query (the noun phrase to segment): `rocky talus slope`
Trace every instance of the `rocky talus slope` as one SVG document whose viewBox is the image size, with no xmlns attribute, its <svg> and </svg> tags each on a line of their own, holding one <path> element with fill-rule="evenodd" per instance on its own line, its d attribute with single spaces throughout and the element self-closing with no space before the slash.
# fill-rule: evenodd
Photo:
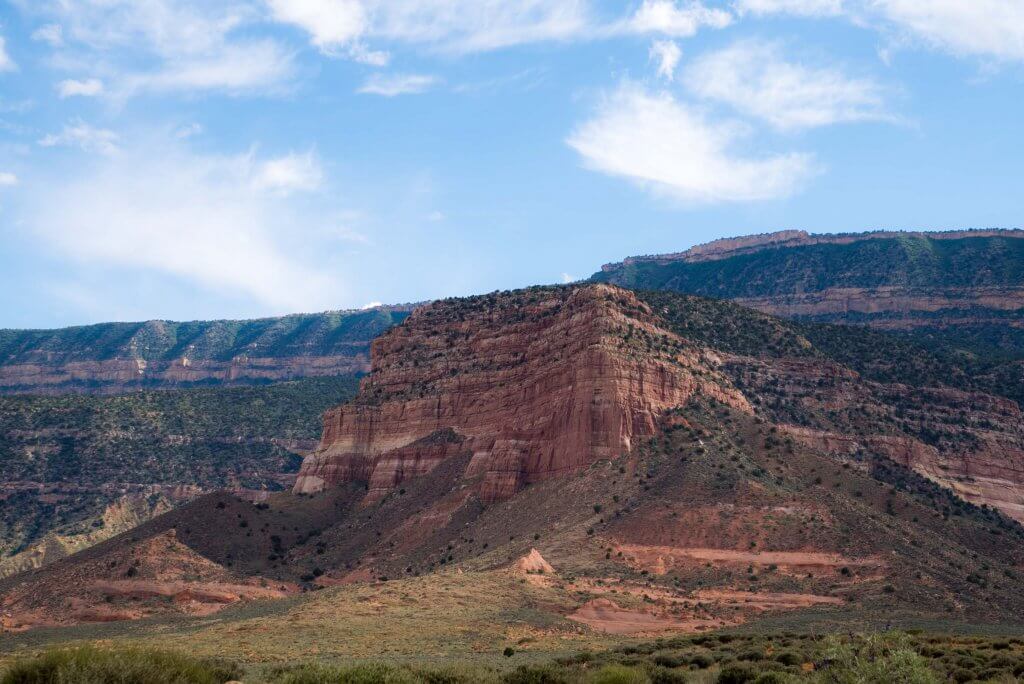
<svg viewBox="0 0 1024 684">
<path fill-rule="evenodd" d="M 368 368 L 369 341 L 406 317 L 413 306 L 391 306 L 357 311 L 340 311 L 252 320 L 175 322 L 158 320 L 139 323 L 109 323 L 52 330 L 0 330 L 0 392 L 42 393 L 87 392 L 117 393 L 140 388 L 161 388 L 197 385 L 228 385 L 263 383 L 307 377 L 335 376 L 363 372 Z"/>
<path fill-rule="evenodd" d="M 372 371 L 363 381 L 358 399 L 326 413 L 321 447 L 303 462 L 294 491 L 312 493 L 334 483 L 367 481 L 370 499 L 379 498 L 408 478 L 420 475 L 459 453 L 472 454 L 465 473 L 468 480 L 479 478 L 479 494 L 484 501 L 504 500 L 532 482 L 583 469 L 599 459 L 609 459 L 630 451 L 635 441 L 655 435 L 657 419 L 667 408 L 685 403 L 694 393 L 712 397 L 749 411 L 747 401 L 717 373 L 718 357 L 659 327 L 650 310 L 628 291 L 602 286 L 571 289 L 538 289 L 532 292 L 441 302 L 418 310 L 409 319 L 374 342 Z M 642 336 L 658 340 L 656 349 L 636 343 Z"/>
</svg>

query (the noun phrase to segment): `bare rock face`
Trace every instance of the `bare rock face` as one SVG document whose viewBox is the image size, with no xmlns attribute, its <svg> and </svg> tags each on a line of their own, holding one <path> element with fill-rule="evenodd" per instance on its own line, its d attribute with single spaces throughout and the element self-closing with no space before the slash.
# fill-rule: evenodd
<svg viewBox="0 0 1024 684">
<path fill-rule="evenodd" d="M 457 454 L 472 453 L 465 475 L 485 502 L 508 498 L 529 483 L 582 469 L 596 461 L 627 453 L 636 441 L 656 434 L 656 420 L 666 409 L 684 404 L 694 393 L 704 394 L 748 412 L 748 401 L 717 370 L 717 356 L 657 326 L 648 307 L 627 291 L 602 284 L 572 288 L 543 288 L 436 303 L 418 310 L 403 324 L 377 339 L 372 346 L 372 372 L 364 379 L 358 399 L 325 413 L 321 448 L 304 460 L 294 491 L 312 493 L 333 484 L 352 481 L 367 482 L 370 500 L 379 498 L 410 477 L 429 472 L 438 463 Z"/>
</svg>

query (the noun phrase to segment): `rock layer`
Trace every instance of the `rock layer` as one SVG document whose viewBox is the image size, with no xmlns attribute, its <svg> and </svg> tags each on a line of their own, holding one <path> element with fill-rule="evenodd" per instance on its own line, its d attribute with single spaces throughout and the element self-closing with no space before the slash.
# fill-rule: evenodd
<svg viewBox="0 0 1024 684">
<path fill-rule="evenodd" d="M 717 356 L 658 327 L 648 307 L 625 290 L 599 285 L 572 288 L 546 288 L 436 303 L 416 311 L 406 322 L 373 342 L 371 375 L 365 377 L 357 400 L 327 412 L 319 450 L 304 460 L 294 491 L 314 492 L 332 484 L 359 480 L 368 484 L 371 499 L 379 498 L 410 476 L 422 474 L 456 453 L 472 453 L 465 477 L 473 480 L 483 501 L 504 500 L 529 483 L 578 470 L 629 451 L 638 439 L 655 435 L 657 418 L 667 409 L 683 404 L 697 392 L 749 411 L 747 401 L 717 370 Z"/>
</svg>

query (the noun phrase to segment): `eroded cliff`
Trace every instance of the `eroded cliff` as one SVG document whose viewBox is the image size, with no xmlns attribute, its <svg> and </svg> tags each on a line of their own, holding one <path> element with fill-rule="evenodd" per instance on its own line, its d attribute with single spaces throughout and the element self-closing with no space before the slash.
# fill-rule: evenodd
<svg viewBox="0 0 1024 684">
<path fill-rule="evenodd" d="M 303 462 L 294 490 L 313 493 L 332 483 L 366 481 L 372 501 L 412 476 L 421 475 L 457 453 L 472 453 L 465 475 L 485 502 L 507 498 L 529 483 L 582 469 L 600 459 L 609 459 L 629 451 L 638 439 L 654 436 L 659 414 L 699 393 L 747 411 L 748 401 L 717 371 L 718 356 L 659 327 L 651 310 L 631 293 L 607 285 L 570 288 L 545 288 L 440 302 L 416 311 L 409 319 L 374 342 L 372 370 L 356 400 L 326 413 L 321 447 Z"/>
</svg>

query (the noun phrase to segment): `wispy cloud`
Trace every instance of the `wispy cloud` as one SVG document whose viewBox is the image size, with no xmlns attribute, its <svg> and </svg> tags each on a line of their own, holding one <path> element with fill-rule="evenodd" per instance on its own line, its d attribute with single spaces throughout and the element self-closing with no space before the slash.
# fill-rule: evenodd
<svg viewBox="0 0 1024 684">
<path fill-rule="evenodd" d="M 723 49 L 703 54 L 687 67 L 682 80 L 699 97 L 727 103 L 742 113 L 762 119 L 778 129 L 788 130 L 821 126 L 845 122 L 894 119 L 886 110 L 883 87 L 871 79 L 850 77 L 834 67 L 810 66 L 787 60 L 779 44 L 754 41 L 740 41 Z"/>
<path fill-rule="evenodd" d="M 252 185 L 258 191 L 268 191 L 285 195 L 297 192 L 306 192 L 318 189 L 323 181 L 323 170 L 313 151 L 302 154 L 291 153 L 281 157 L 269 159 L 255 164 L 252 173 Z"/>
<path fill-rule="evenodd" d="M 19 182 L 17 175 L 11 172 L 5 172 L 0 172 L 0 187 L 9 187 L 17 185 Z"/>
<path fill-rule="evenodd" d="M 31 6 L 33 13 L 56 21 L 39 28 L 34 35 L 52 46 L 63 55 L 61 62 L 71 68 L 74 63 L 102 65 L 105 84 L 104 92 L 112 97 L 121 98 L 147 92 L 220 90 L 232 94 L 280 92 L 294 73 L 294 55 L 274 38 L 253 36 L 242 29 L 258 23 L 264 12 L 251 0 L 229 3 L 210 3 L 191 0 L 111 0 L 72 3 L 59 0 L 44 0 Z"/>
<path fill-rule="evenodd" d="M 740 14 L 764 15 L 777 13 L 811 17 L 845 16 L 859 25 L 874 28 L 890 34 L 903 44 L 918 43 L 958 56 L 970 56 L 1005 61 L 1024 61 L 1024 3 L 1018 0 L 736 0 L 735 7 Z"/>
<path fill-rule="evenodd" d="M 60 47 L 63 43 L 63 32 L 62 27 L 58 24 L 46 24 L 33 31 L 30 37 L 34 40 L 44 42 L 54 47 Z"/>
<path fill-rule="evenodd" d="M 336 276 L 303 257 L 304 240 L 318 229 L 319 213 L 291 200 L 293 193 L 312 187 L 309 166 L 301 154 L 263 160 L 251 152 L 234 155 L 195 154 L 186 144 L 172 137 L 125 145 L 117 155 L 82 158 L 25 200 L 25 225 L 56 254 L 84 266 L 127 269 L 168 276 L 224 296 L 246 297 L 276 312 L 332 308 L 342 296 L 342 285 Z"/>
<path fill-rule="evenodd" d="M 659 76 L 668 79 L 672 79 L 675 73 L 676 68 L 682 56 L 682 50 L 676 42 L 671 40 L 660 40 L 654 42 L 649 51 L 649 58 L 657 63 L 657 72 Z"/>
<path fill-rule="evenodd" d="M 959 55 L 972 55 L 1011 61 L 1024 61 L 1024 2 L 1018 0 L 931 0 L 924 2 L 918 0 L 875 0 L 871 5 L 899 29 L 933 47 Z"/>
<path fill-rule="evenodd" d="M 48 134 L 38 141 L 39 145 L 44 147 L 67 146 L 78 147 L 84 151 L 111 154 L 117 151 L 118 135 L 111 130 L 96 128 L 80 120 L 76 120 L 64 126 L 61 132 Z"/>
<path fill-rule="evenodd" d="M 368 94 L 374 94 L 389 97 L 405 94 L 418 94 L 426 91 L 436 84 L 438 80 L 435 76 L 419 74 L 372 74 L 358 90 L 359 93 Z"/>
<path fill-rule="evenodd" d="M 7 52 L 5 38 L 0 35 L 0 72 L 16 70 L 17 66 Z"/>
<path fill-rule="evenodd" d="M 57 86 L 58 93 L 61 98 L 66 98 L 75 96 L 92 97 L 99 95 L 103 92 L 103 84 L 101 80 L 93 78 L 92 79 L 82 80 L 69 79 L 59 82 Z"/>
<path fill-rule="evenodd" d="M 843 12 L 843 0 L 737 0 L 734 5 L 740 14 L 748 13 L 757 15 L 779 13 L 783 13 L 801 16 L 834 16 Z"/>
<path fill-rule="evenodd" d="M 734 202 L 771 199 L 790 195 L 814 173 L 813 158 L 806 154 L 790 153 L 754 157 L 735 151 L 748 132 L 742 125 L 732 121 L 716 122 L 664 92 L 651 92 L 637 84 L 626 82 L 606 97 L 590 118 L 574 130 L 566 142 L 581 155 L 585 166 L 593 170 L 629 179 L 657 193 L 690 203 Z"/>
<path fill-rule="evenodd" d="M 450 53 L 482 52 L 536 42 L 587 40 L 629 34 L 656 34 L 681 37 L 692 36 L 702 27 L 722 28 L 732 22 L 732 14 L 726 10 L 708 7 L 697 0 L 645 0 L 634 10 L 619 16 L 608 16 L 591 0 L 410 0 L 268 0 L 272 15 L 278 21 L 301 28 L 309 35 L 310 43 L 326 54 L 349 57 L 376 64 L 387 63 L 387 50 L 373 50 L 367 46 L 375 41 L 424 46 L 432 50 Z"/>
</svg>

